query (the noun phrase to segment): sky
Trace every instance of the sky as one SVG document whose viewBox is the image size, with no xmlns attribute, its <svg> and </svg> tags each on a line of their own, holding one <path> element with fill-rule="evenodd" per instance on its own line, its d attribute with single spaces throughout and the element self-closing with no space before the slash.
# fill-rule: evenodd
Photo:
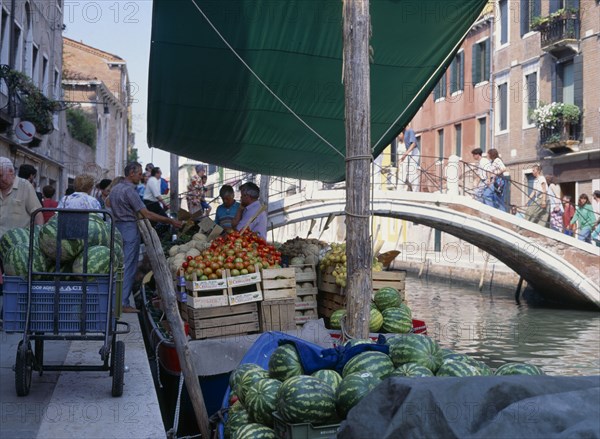
<svg viewBox="0 0 600 439">
<path fill-rule="evenodd" d="M 148 72 L 151 34 L 152 0 L 99 0 L 93 1 L 65 0 L 63 9 L 66 28 L 62 35 L 118 56 L 126 60 L 132 92 L 133 103 L 132 108 L 132 129 L 135 134 L 135 143 L 142 165 L 151 162 L 160 167 L 168 177 L 170 166 L 169 153 L 155 148 L 149 148 L 146 139 Z"/>
</svg>

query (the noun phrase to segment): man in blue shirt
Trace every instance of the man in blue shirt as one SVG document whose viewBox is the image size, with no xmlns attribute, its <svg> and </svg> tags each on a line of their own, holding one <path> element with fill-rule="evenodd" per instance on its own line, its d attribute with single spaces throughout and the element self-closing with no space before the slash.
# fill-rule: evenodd
<svg viewBox="0 0 600 439">
<path fill-rule="evenodd" d="M 229 185 L 223 185 L 220 190 L 219 194 L 223 202 L 222 204 L 218 206 L 216 210 L 215 223 L 222 227 L 227 233 L 234 229 L 233 225 L 233 221 L 241 204 L 234 200 L 234 189 Z"/>
<path fill-rule="evenodd" d="M 267 212 L 258 200 L 260 191 L 257 185 L 251 182 L 247 182 L 240 187 L 241 196 L 240 201 L 240 207 L 232 223 L 237 230 L 242 230 L 247 225 L 250 230 L 256 233 L 262 238 L 266 240 L 267 224 Z"/>
<path fill-rule="evenodd" d="M 404 142 L 406 146 L 406 150 L 399 159 L 399 163 L 403 163 L 408 157 L 407 181 L 406 182 L 409 190 L 416 192 L 420 192 L 420 171 L 419 167 L 420 161 L 420 153 L 418 143 L 414 132 L 409 123 L 403 131 L 404 135 Z"/>
</svg>

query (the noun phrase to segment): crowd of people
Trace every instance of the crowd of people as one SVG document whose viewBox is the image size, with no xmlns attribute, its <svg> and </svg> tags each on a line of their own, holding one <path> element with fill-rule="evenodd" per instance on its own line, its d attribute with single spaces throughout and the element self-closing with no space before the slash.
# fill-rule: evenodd
<svg viewBox="0 0 600 439">
<path fill-rule="evenodd" d="M 540 225 L 589 243 L 593 243 L 600 246 L 600 215 L 594 212 L 589 196 L 584 193 L 579 196 L 577 206 L 574 206 L 570 195 L 562 195 L 560 186 L 554 176 L 544 176 L 541 166 L 537 164 L 532 167 L 533 182 L 531 191 L 528 196 L 524 212 L 520 211 L 517 205 L 511 204 L 508 211 L 504 199 L 504 192 L 508 182 L 505 176 L 506 167 L 495 149 L 490 149 L 485 157 L 481 148 L 476 148 L 471 151 L 473 158 L 477 164 L 473 171 L 477 178 L 477 183 L 473 193 L 475 199 L 483 203 Z M 592 196 L 595 203 L 600 203 L 600 190 L 595 190 Z"/>
</svg>

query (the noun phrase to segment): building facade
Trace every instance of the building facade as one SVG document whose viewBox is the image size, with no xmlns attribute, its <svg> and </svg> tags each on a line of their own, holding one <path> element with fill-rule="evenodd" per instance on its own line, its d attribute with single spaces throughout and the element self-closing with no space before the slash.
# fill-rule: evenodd
<svg viewBox="0 0 600 439">
<path fill-rule="evenodd" d="M 65 101 L 72 103 L 77 108 L 81 109 L 92 123 L 96 125 L 95 160 L 97 178 L 112 178 L 121 174 L 127 161 L 128 151 L 132 145 L 131 122 L 131 109 L 130 86 L 126 61 L 117 56 L 65 37 L 63 41 L 63 76 L 62 85 L 64 89 Z"/>
</svg>

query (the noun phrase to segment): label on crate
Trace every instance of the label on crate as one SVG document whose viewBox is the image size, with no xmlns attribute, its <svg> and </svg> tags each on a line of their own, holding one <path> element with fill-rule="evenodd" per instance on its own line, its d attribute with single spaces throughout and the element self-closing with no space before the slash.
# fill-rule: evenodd
<svg viewBox="0 0 600 439">
<path fill-rule="evenodd" d="M 229 303 L 231 306 L 245 303 L 252 302 L 261 301 L 263 298 L 261 291 L 257 291 L 253 292 L 245 293 L 234 295 L 229 295 Z"/>
<path fill-rule="evenodd" d="M 185 287 L 186 285 L 186 281 L 184 276 L 178 276 L 177 280 L 178 278 L 177 286 L 181 287 Z"/>
<path fill-rule="evenodd" d="M 226 295 L 218 295 L 214 296 L 210 296 L 196 297 L 188 296 L 186 304 L 190 307 L 196 309 L 218 307 L 227 306 L 229 305 L 228 296 Z"/>
<path fill-rule="evenodd" d="M 233 277 L 227 277 L 227 285 L 232 287 L 249 285 L 255 283 L 260 282 L 261 278 L 259 273 L 252 273 Z"/>
<path fill-rule="evenodd" d="M 195 291 L 201 291 L 223 289 L 227 288 L 227 283 L 225 279 L 211 279 L 213 280 L 194 281 L 188 282 L 188 289 Z"/>
<path fill-rule="evenodd" d="M 50 292 L 54 293 L 56 290 L 54 283 L 47 285 L 38 285 L 32 284 L 32 291 Z M 83 288 L 81 285 L 63 285 L 59 287 L 59 292 L 82 292 Z M 89 282 L 88 285 L 88 290 L 93 283 Z"/>
<path fill-rule="evenodd" d="M 296 310 L 317 309 L 317 302 L 315 301 L 313 302 L 296 302 L 295 307 Z"/>
</svg>

